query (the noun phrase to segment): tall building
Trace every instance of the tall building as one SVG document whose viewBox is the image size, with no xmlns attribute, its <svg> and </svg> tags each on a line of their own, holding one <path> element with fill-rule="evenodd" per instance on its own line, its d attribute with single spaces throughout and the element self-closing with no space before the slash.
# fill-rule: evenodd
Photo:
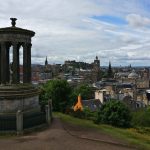
<svg viewBox="0 0 150 150">
<path fill-rule="evenodd" d="M 100 59 L 99 61 L 98 56 L 96 56 L 96 58 L 93 63 L 92 76 L 92 80 L 95 82 L 100 80 Z"/>
<path fill-rule="evenodd" d="M 45 64 L 43 72 L 41 72 L 40 76 L 41 74 L 41 79 L 43 80 L 47 80 L 52 78 L 52 73 L 50 65 L 49 66 L 47 58 L 46 56 L 45 63 Z"/>
<path fill-rule="evenodd" d="M 96 67 L 100 69 L 100 59 L 99 61 L 98 56 L 96 56 L 96 59 L 94 61 L 94 66 L 98 66 Z"/>
</svg>

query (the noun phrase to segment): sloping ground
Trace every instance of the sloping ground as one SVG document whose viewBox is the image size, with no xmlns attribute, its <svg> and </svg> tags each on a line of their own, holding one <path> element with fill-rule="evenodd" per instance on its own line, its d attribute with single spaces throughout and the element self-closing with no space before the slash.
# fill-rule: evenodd
<svg viewBox="0 0 150 150">
<path fill-rule="evenodd" d="M 101 124 L 94 124 L 93 121 L 84 119 L 80 119 L 72 116 L 60 113 L 55 113 L 55 115 L 60 117 L 60 119 L 65 123 L 63 124 L 67 123 L 67 127 L 65 127 L 66 131 L 71 134 L 77 136 L 81 135 L 80 136 L 80 138 L 84 137 L 87 139 L 94 139 L 95 141 L 99 141 L 104 142 L 108 141 L 109 144 L 114 143 L 127 146 L 130 145 L 132 148 L 133 146 L 135 147 L 142 150 L 150 150 L 150 128 L 128 128 L 126 129 L 114 127 L 109 125 Z M 91 128 L 91 133 L 90 131 Z M 73 131 L 76 130 L 75 132 Z"/>
<path fill-rule="evenodd" d="M 118 145 L 127 147 L 131 147 L 128 143 L 120 139 L 116 138 L 113 136 L 107 134 L 102 131 L 97 131 L 99 130 L 89 128 L 85 128 L 80 126 L 75 125 L 64 122 L 63 123 L 64 129 L 71 135 L 76 137 L 78 138 L 90 140 L 96 141 L 109 144 Z"/>
<path fill-rule="evenodd" d="M 54 118 L 52 124 L 50 128 L 45 130 L 45 131 L 30 134 L 30 135 L 18 137 L 14 137 L 6 139 L 0 139 L 0 150 L 94 150 L 122 150 L 133 150 L 135 149 L 124 145 L 119 141 L 113 140 L 110 142 L 106 142 L 112 139 L 110 138 L 112 137 L 108 137 L 103 134 L 99 136 L 97 135 L 100 134 L 95 131 L 89 130 L 84 130 L 80 128 L 77 126 L 70 126 L 70 125 L 65 123 L 65 124 L 62 123 L 59 118 Z M 97 138 L 97 139 L 102 138 L 107 141 L 101 141 L 101 142 L 83 137 L 83 134 L 85 137 L 85 132 L 87 137 L 92 138 L 92 137 Z M 112 143 L 116 141 L 116 144 Z"/>
</svg>

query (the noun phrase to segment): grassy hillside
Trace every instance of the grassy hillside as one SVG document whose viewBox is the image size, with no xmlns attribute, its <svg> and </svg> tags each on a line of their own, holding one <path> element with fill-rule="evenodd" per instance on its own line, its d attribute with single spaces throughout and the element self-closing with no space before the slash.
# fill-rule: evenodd
<svg viewBox="0 0 150 150">
<path fill-rule="evenodd" d="M 81 119 L 75 118 L 71 116 L 60 113 L 55 113 L 56 116 L 60 117 L 61 120 L 69 123 L 81 126 L 87 128 L 92 128 L 105 132 L 106 134 L 110 134 L 110 135 L 121 139 L 124 140 L 130 144 L 135 146 L 139 148 L 141 150 L 150 150 L 150 128 L 140 128 L 136 129 L 132 128 L 126 129 L 118 128 L 107 125 L 102 125 L 104 124 L 97 125 L 92 122 L 92 121 Z"/>
</svg>

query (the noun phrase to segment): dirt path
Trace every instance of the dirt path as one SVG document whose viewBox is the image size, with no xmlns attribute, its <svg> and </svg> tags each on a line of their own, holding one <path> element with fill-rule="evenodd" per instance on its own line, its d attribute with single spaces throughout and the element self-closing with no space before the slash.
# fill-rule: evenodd
<svg viewBox="0 0 150 150">
<path fill-rule="evenodd" d="M 50 128 L 44 131 L 28 135 L 28 136 L 17 137 L 9 139 L 0 139 L 0 150 L 133 150 L 133 148 L 130 148 L 125 146 L 104 142 L 100 142 L 84 138 L 86 136 L 91 137 L 89 138 L 96 137 L 97 139 L 101 137 L 99 137 L 93 134 L 92 135 L 92 131 L 87 132 L 88 134 L 83 130 L 78 130 L 78 132 L 74 131 L 77 129 L 74 127 L 70 127 L 66 124 L 64 125 L 58 118 L 54 118 L 53 122 Z M 104 136 L 104 133 L 102 136 L 106 137 L 103 139 L 107 140 L 107 136 Z M 117 142 L 115 141 L 111 140 L 113 141 L 111 142 Z M 108 137 L 110 138 L 109 141 L 112 137 Z M 82 135 L 81 137 L 80 139 L 80 135 Z M 67 130 L 66 129 L 67 126 Z"/>
</svg>

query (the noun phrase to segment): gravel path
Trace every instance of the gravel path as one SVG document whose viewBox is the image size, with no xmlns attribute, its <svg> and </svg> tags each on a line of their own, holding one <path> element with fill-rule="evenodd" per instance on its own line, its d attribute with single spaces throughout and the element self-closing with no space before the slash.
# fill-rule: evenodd
<svg viewBox="0 0 150 150">
<path fill-rule="evenodd" d="M 102 136 L 98 136 L 99 133 L 97 133 L 94 131 L 88 131 L 82 130 L 77 127 L 73 127 L 69 125 L 62 123 L 58 118 L 54 118 L 53 122 L 50 128 L 46 129 L 46 130 L 41 132 L 35 133 L 26 136 L 7 138 L 9 139 L 0 139 L 0 150 L 134 150 L 133 148 L 129 148 L 129 147 L 118 144 L 117 143 L 118 141 L 112 139 L 103 134 L 100 135 Z M 91 138 L 99 139 L 100 141 L 96 140 L 91 140 Z M 102 140 L 101 142 L 101 138 L 103 138 L 104 142 Z M 115 143 L 116 141 L 116 144 L 112 144 Z"/>
</svg>

